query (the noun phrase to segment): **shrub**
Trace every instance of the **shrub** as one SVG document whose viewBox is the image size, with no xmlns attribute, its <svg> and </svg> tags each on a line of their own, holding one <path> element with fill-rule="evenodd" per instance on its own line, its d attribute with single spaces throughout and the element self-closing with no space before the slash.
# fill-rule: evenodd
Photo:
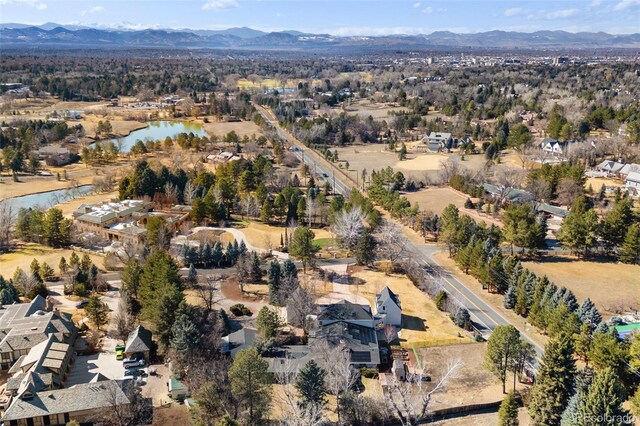
<svg viewBox="0 0 640 426">
<path fill-rule="evenodd" d="M 237 317 L 242 316 L 249 316 L 253 315 L 249 308 L 242 304 L 236 304 L 232 306 L 231 305 L 230 310 L 233 315 Z"/>
<path fill-rule="evenodd" d="M 446 291 L 442 290 L 437 295 L 435 299 L 435 303 L 437 308 L 441 311 L 444 311 L 448 297 L 448 295 Z"/>
<path fill-rule="evenodd" d="M 374 368 L 361 368 L 360 371 L 361 376 L 367 378 L 374 379 L 378 378 L 378 370 Z"/>
<path fill-rule="evenodd" d="M 88 291 L 85 285 L 86 284 L 78 284 L 74 286 L 73 290 L 73 294 L 77 295 L 75 296 L 83 297 L 87 296 L 89 292 Z"/>
</svg>

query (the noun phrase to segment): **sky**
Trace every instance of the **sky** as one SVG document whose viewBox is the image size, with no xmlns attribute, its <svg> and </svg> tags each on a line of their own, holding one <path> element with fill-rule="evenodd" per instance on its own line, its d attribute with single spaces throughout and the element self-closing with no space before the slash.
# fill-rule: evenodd
<svg viewBox="0 0 640 426">
<path fill-rule="evenodd" d="M 527 1 L 497 0 L 454 0 L 442 1 L 420 0 L 174 0 L 0 0 L 0 22 L 35 24 L 50 22 L 86 25 L 96 27 L 119 27 L 131 29 L 153 28 L 216 29 L 244 26 L 265 31 L 295 30 L 344 36 L 350 35 L 426 34 L 442 30 L 464 33 L 498 30 L 531 32 L 540 30 L 599 31 L 615 34 L 640 33 L 640 0 L 549 0 Z"/>
</svg>

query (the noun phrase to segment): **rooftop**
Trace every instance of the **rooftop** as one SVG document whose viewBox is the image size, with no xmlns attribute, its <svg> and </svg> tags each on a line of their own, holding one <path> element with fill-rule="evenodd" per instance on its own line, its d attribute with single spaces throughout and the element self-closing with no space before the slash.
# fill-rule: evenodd
<svg viewBox="0 0 640 426">
<path fill-rule="evenodd" d="M 361 305 L 352 303 L 346 300 L 341 301 L 324 307 L 319 314 L 317 318 L 320 321 L 327 321 L 334 320 L 338 321 L 343 320 L 371 320 L 372 316 L 371 311 L 369 306 Z"/>
<path fill-rule="evenodd" d="M 81 384 L 68 388 L 36 392 L 31 395 L 25 395 L 21 398 L 16 398 L 4 414 L 3 419 L 5 423 L 9 421 L 58 414 L 71 413 L 82 411 L 96 410 L 111 407 L 115 404 L 120 405 L 128 404 L 129 400 L 116 381 L 101 381 L 103 382 Z"/>
</svg>

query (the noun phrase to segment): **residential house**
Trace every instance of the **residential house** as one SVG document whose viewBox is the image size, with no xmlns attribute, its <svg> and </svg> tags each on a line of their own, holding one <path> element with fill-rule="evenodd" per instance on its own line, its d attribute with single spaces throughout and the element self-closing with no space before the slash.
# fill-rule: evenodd
<svg viewBox="0 0 640 426">
<path fill-rule="evenodd" d="M 636 195 L 640 195 L 640 172 L 630 172 L 625 179 L 625 187 L 631 194 Z"/>
<path fill-rule="evenodd" d="M 28 355 L 32 348 L 41 343 L 48 340 L 50 335 L 54 335 L 57 342 L 73 345 L 77 334 L 77 330 L 71 319 L 71 315 L 55 311 L 46 311 L 47 304 L 45 299 L 38 295 L 29 303 L 25 303 L 2 306 L 0 310 L 0 367 L 3 371 L 8 369 L 23 355 Z"/>
<path fill-rule="evenodd" d="M 560 157 L 566 154 L 568 146 L 568 142 L 564 141 L 562 142 L 554 139 L 548 138 L 544 138 L 540 144 L 540 149 L 551 154 L 556 157 Z"/>
<path fill-rule="evenodd" d="M 617 174 L 626 166 L 622 163 L 620 163 L 615 161 L 609 160 L 605 160 L 596 167 L 599 171 L 604 172 L 608 174 Z"/>
<path fill-rule="evenodd" d="M 374 319 L 369 306 L 356 304 L 343 300 L 342 301 L 322 307 L 320 312 L 316 317 L 309 336 L 309 344 L 312 348 L 316 342 L 324 340 L 331 345 L 343 345 L 350 353 L 351 364 L 356 367 L 376 367 L 380 362 L 380 356 L 377 336 Z"/>
<path fill-rule="evenodd" d="M 243 328 L 235 332 L 221 338 L 222 344 L 221 352 L 224 354 L 228 354 L 233 358 L 240 351 L 254 346 L 256 340 L 257 330 L 244 327 Z"/>
<path fill-rule="evenodd" d="M 321 307 L 321 310 L 315 319 L 320 327 L 328 326 L 333 323 L 346 321 L 352 324 L 367 327 L 374 327 L 374 322 L 370 306 L 365 305 L 355 304 L 345 300 L 341 300 L 341 301 Z"/>
<path fill-rule="evenodd" d="M 381 320 L 384 325 L 391 325 L 400 327 L 402 322 L 402 310 L 400 301 L 397 295 L 390 290 L 386 285 L 378 295 L 377 293 L 375 298 L 374 315 Z"/>
<path fill-rule="evenodd" d="M 73 419 L 81 424 L 92 424 L 100 422 L 114 415 L 114 409 L 122 410 L 131 404 L 122 388 L 122 384 L 112 380 L 79 384 L 69 388 L 61 389 L 36 391 L 31 383 L 26 384 L 20 391 L 2 417 L 5 426 L 36 426 L 49 425 L 54 426 L 65 425 Z"/>
<path fill-rule="evenodd" d="M 172 399 L 180 401 L 184 401 L 189 395 L 189 390 L 187 386 L 177 378 L 175 376 L 171 376 L 169 381 L 167 382 L 168 394 Z"/>
<path fill-rule="evenodd" d="M 625 178 L 632 172 L 640 172 L 640 164 L 630 163 L 625 165 L 619 170 L 618 174 Z"/>
<path fill-rule="evenodd" d="M 439 152 L 445 149 L 455 148 L 453 139 L 451 133 L 439 132 L 432 132 L 422 140 L 427 146 L 430 151 L 435 152 Z"/>
<path fill-rule="evenodd" d="M 150 360 L 150 353 L 153 347 L 152 337 L 152 333 L 141 325 L 138 325 L 129 335 L 126 343 L 124 352 L 127 358 L 134 357 L 143 357 L 148 364 Z"/>
<path fill-rule="evenodd" d="M 58 167 L 63 166 L 69 164 L 73 161 L 74 155 L 71 151 L 64 147 L 58 146 L 46 146 L 39 149 L 35 152 L 39 159 L 39 160 L 44 161 L 49 166 L 54 166 Z"/>
<path fill-rule="evenodd" d="M 10 393 L 14 396 L 19 393 L 21 388 L 30 383 L 36 391 L 57 389 L 63 387 L 63 382 L 66 376 L 73 352 L 73 347 L 66 343 L 58 342 L 56 337 L 52 334 L 44 341 L 33 347 L 28 354 L 20 357 L 9 371 L 11 375 L 8 379 L 5 391 Z"/>
</svg>

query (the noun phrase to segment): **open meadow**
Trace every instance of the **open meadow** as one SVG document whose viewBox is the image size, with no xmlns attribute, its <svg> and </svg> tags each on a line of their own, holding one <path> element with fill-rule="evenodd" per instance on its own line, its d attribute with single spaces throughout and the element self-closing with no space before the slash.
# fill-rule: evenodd
<svg viewBox="0 0 640 426">
<path fill-rule="evenodd" d="M 619 263 L 587 261 L 565 256 L 557 256 L 542 259 L 538 261 L 525 261 L 522 265 L 539 275 L 545 275 L 558 286 L 565 286 L 574 293 L 580 303 L 588 297 L 593 301 L 605 318 L 628 311 L 640 311 L 640 266 Z"/>
</svg>

